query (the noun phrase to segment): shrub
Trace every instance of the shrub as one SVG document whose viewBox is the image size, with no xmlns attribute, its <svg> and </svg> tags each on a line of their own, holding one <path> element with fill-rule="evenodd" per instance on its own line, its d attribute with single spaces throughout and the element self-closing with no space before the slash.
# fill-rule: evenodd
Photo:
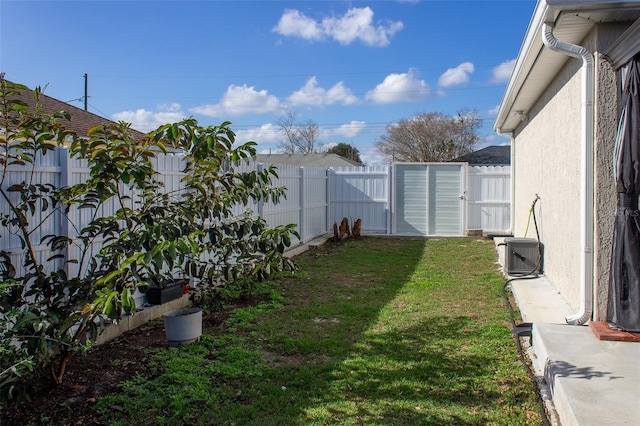
<svg viewBox="0 0 640 426">
<path fill-rule="evenodd" d="M 1 234 L 18 236 L 23 248 L 20 265 L 8 253 L 0 252 L 0 343 L 5 350 L 0 358 L 0 380 L 12 383 L 29 372 L 32 365 L 49 368 L 56 383 L 61 383 L 67 365 L 74 353 L 86 350 L 104 326 L 106 320 L 118 321 L 123 313 L 135 313 L 134 291 L 164 277 L 172 278 L 174 274 L 198 278 L 201 294 L 216 290 L 234 280 L 262 280 L 294 265 L 282 256 L 295 233 L 294 224 L 271 229 L 248 208 L 250 204 L 268 200 L 276 203 L 285 193 L 285 188 L 274 188 L 271 181 L 278 175 L 274 167 L 244 172 L 240 165 L 242 161 L 255 155 L 255 142 L 250 142 L 234 147 L 235 135 L 228 122 L 215 126 L 201 127 L 193 118 L 162 126 L 141 138 L 135 138 L 129 125 L 123 122 L 96 126 L 83 137 L 65 129 L 62 123 L 70 117 L 66 113 L 44 114 L 39 106 L 32 111 L 16 96 L 27 88 L 0 78 L 0 104 L 2 116 L 0 147 L 0 197 L 8 208 L 0 211 Z M 36 182 L 35 160 L 65 143 L 71 157 L 86 160 L 90 175 L 86 182 L 63 188 Z M 174 191 L 165 191 L 151 160 L 155 155 L 167 153 L 168 147 L 183 158 L 183 187 Z M 75 229 L 77 236 L 47 235 L 36 241 L 39 226 L 55 216 Z M 4 185 L 12 165 L 29 166 L 23 182 Z M 75 223 L 70 216 L 71 209 L 84 209 L 90 217 L 86 224 Z M 51 256 L 42 261 L 33 250 L 36 243 L 49 246 Z M 67 276 L 65 264 L 75 263 L 76 276 Z M 106 204 L 114 206 L 112 215 L 99 216 Z M 102 240 L 101 250 L 93 257 L 92 251 L 96 240 Z M 32 92 L 37 101 L 40 95 L 40 88 Z M 2 386 L 5 399 L 14 395 L 4 392 L 9 388 Z M 240 205 L 246 210 L 237 214 Z M 71 252 L 80 254 L 70 259 Z"/>
</svg>

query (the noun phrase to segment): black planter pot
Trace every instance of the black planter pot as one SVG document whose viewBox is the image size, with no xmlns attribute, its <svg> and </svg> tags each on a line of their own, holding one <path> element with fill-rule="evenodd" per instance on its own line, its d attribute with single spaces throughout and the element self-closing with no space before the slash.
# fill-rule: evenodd
<svg viewBox="0 0 640 426">
<path fill-rule="evenodd" d="M 147 302 L 150 305 L 160 305 L 182 297 L 183 293 L 183 289 L 185 285 L 188 285 L 188 280 L 184 279 L 179 280 L 175 280 L 168 282 L 164 282 L 159 286 L 149 287 L 146 292 Z"/>
</svg>

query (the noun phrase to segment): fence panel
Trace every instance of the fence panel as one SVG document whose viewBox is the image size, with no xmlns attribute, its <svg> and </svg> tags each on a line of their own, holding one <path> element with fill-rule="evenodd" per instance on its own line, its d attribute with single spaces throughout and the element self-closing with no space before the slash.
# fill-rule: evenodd
<svg viewBox="0 0 640 426">
<path fill-rule="evenodd" d="M 291 224 L 293 223 L 298 225 L 297 232 L 301 232 L 299 228 L 299 224 L 301 213 L 301 192 L 299 167 L 288 165 L 277 165 L 278 179 L 273 180 L 273 187 L 286 187 L 286 197 L 281 198 L 279 203 L 275 204 L 270 201 L 264 203 L 261 209 L 260 214 L 267 222 L 270 228 L 277 226 Z M 296 245 L 299 241 L 294 237 L 292 241 L 292 245 Z M 301 234 L 301 241 L 303 239 Z"/>
<path fill-rule="evenodd" d="M 61 150 L 50 151 L 44 156 L 39 153 L 36 157 L 33 165 L 28 163 L 22 166 L 16 165 L 9 166 L 3 184 L 3 190 L 24 182 L 28 184 L 39 184 L 50 185 L 56 188 L 61 187 L 62 171 L 62 157 Z M 53 255 L 46 245 L 41 243 L 44 236 L 56 234 L 64 220 L 63 216 L 57 213 L 52 215 L 42 211 L 42 207 L 39 203 L 35 208 L 34 215 L 26 215 L 30 222 L 27 227 L 31 235 L 31 240 L 36 244 L 32 247 L 37 261 L 49 269 L 59 268 L 62 264 L 62 259 L 48 260 Z M 13 264 L 21 268 L 24 262 L 24 250 L 19 236 L 15 232 L 18 228 L 12 228 L 12 232 L 8 232 L 3 226 L 0 230 L 0 250 L 8 252 L 12 260 Z M 7 194 L 12 204 L 19 203 L 21 194 L 12 191 Z M 3 199 L 0 203 L 0 212 L 7 215 L 10 211 L 8 202 Z M 24 270 L 18 270 L 16 275 L 20 276 L 24 274 Z M 34 170 L 33 179 L 30 180 L 32 168 Z"/>
<path fill-rule="evenodd" d="M 302 214 L 300 219 L 301 237 L 303 242 L 308 241 L 327 232 L 327 208 L 328 204 L 327 193 L 327 170 L 323 168 L 301 168 L 302 190 L 301 198 L 303 202 L 301 209 Z"/>
<path fill-rule="evenodd" d="M 469 166 L 468 170 L 467 197 L 467 229 L 480 229 L 485 233 L 494 233 L 499 234 L 506 233 L 510 227 L 510 195 L 511 191 L 510 176 L 510 166 Z"/>
<path fill-rule="evenodd" d="M 390 166 L 377 166 L 375 167 L 339 167 L 329 169 L 329 224 L 332 228 L 334 223 L 339 223 L 345 217 L 352 221 L 361 218 L 362 233 L 390 233 L 390 191 L 389 187 L 390 181 Z"/>
</svg>

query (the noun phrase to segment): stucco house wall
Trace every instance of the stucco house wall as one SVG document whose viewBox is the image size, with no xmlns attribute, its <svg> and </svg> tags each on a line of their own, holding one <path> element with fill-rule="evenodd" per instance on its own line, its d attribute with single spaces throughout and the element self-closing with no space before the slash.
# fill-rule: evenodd
<svg viewBox="0 0 640 426">
<path fill-rule="evenodd" d="M 541 240 L 544 245 L 544 272 L 571 306 L 578 306 L 579 288 L 576 284 L 579 278 L 579 248 L 576 244 L 580 239 L 580 202 L 580 94 L 581 86 L 579 60 L 571 60 L 529 112 L 515 135 L 515 173 L 514 236 L 524 236 L 531 206 L 537 193 L 540 197 L 535 210 Z M 536 237 L 533 218 L 531 218 L 527 237 Z"/>
<path fill-rule="evenodd" d="M 540 196 L 536 211 L 541 240 L 545 247 L 544 260 L 545 274 L 572 307 L 577 310 L 580 302 L 580 209 L 581 87 L 582 83 L 581 62 L 577 59 L 570 59 L 537 101 L 515 133 L 515 166 L 514 236 L 524 236 L 531 204 L 536 194 Z M 613 149 L 615 141 L 617 118 L 617 77 L 611 65 L 602 54 L 623 32 L 628 25 L 607 24 L 596 26 L 581 44 L 594 53 L 596 88 L 594 103 L 594 175 L 594 216 L 595 220 L 594 239 L 594 320 L 606 320 L 612 236 L 616 207 L 616 195 L 612 167 Z M 535 238 L 531 222 L 527 236 Z"/>
<path fill-rule="evenodd" d="M 604 24 L 596 27 L 596 38 L 598 42 L 598 51 L 595 56 L 596 63 L 595 70 L 596 85 L 595 92 L 594 173 L 595 174 L 594 185 L 595 222 L 594 235 L 594 321 L 607 321 L 607 311 L 613 230 L 615 218 L 617 201 L 615 180 L 613 172 L 613 154 L 617 130 L 618 116 L 618 79 L 612 64 L 601 54 L 622 35 L 628 24 Z"/>
</svg>

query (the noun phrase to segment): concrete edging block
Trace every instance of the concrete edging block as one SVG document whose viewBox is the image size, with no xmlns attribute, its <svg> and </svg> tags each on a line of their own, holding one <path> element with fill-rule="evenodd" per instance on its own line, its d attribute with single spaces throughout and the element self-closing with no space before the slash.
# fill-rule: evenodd
<svg viewBox="0 0 640 426">
<path fill-rule="evenodd" d="M 153 320 L 160 318 L 166 312 L 188 306 L 192 303 L 187 293 L 180 298 L 164 304 L 144 307 L 132 315 L 126 315 L 116 324 L 110 324 L 105 329 L 96 339 L 96 345 L 100 345 L 108 342 L 118 337 L 127 332 L 135 329 Z"/>
</svg>

